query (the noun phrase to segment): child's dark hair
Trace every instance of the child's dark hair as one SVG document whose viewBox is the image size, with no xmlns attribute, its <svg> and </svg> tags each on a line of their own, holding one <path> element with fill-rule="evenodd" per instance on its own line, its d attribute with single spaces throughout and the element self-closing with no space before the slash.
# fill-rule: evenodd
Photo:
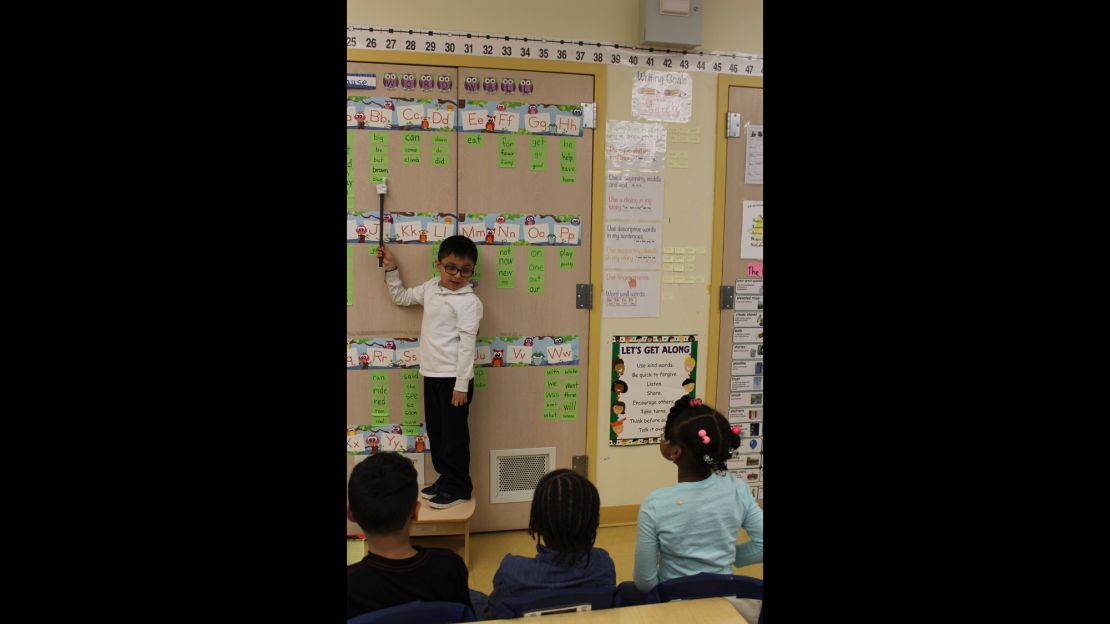
<svg viewBox="0 0 1110 624">
<path fill-rule="evenodd" d="M 461 235 L 454 235 L 444 239 L 439 248 L 437 259 L 441 260 L 449 255 L 453 255 L 461 259 L 471 259 L 476 265 L 478 261 L 478 252 L 475 243 L 468 237 Z"/>
<path fill-rule="evenodd" d="M 406 523 L 417 497 L 417 472 L 411 461 L 400 454 L 389 452 L 381 452 L 362 461 L 353 468 L 348 487 L 348 498 L 353 518 L 366 534 L 385 534 L 400 530 Z"/>
<path fill-rule="evenodd" d="M 539 480 L 533 495 L 528 532 L 530 537 L 541 536 L 544 545 L 556 552 L 554 562 L 559 565 L 573 565 L 584 553 L 587 557 L 595 542 L 599 521 L 600 500 L 597 488 L 586 478 L 571 470 L 559 469 L 548 473 Z"/>
<path fill-rule="evenodd" d="M 621 393 L 627 393 L 628 389 L 627 383 L 619 379 L 613 383 L 613 390 L 615 393 L 618 386 L 623 386 L 623 390 L 620 390 Z"/>
<path fill-rule="evenodd" d="M 740 444 L 740 437 L 731 427 L 728 421 L 723 415 L 699 400 L 684 395 L 675 402 L 668 415 L 664 430 L 664 437 L 672 443 L 682 444 L 690 458 L 690 465 L 722 472 L 727 469 L 726 463 Z M 709 439 L 707 444 L 698 432 L 703 430 Z"/>
</svg>

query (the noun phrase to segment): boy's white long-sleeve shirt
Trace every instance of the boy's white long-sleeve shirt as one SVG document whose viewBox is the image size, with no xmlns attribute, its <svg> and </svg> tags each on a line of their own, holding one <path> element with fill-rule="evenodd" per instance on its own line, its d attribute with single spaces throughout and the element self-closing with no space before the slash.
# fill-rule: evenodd
<svg viewBox="0 0 1110 624">
<path fill-rule="evenodd" d="M 438 276 L 414 288 L 405 288 L 397 270 L 385 272 L 387 288 L 394 303 L 401 306 L 420 305 L 424 307 L 421 329 L 420 364 L 420 374 L 425 377 L 456 378 L 454 390 L 465 393 L 474 374 L 475 343 L 479 325 L 483 315 L 483 305 L 469 284 L 454 292 L 440 285 Z"/>
</svg>

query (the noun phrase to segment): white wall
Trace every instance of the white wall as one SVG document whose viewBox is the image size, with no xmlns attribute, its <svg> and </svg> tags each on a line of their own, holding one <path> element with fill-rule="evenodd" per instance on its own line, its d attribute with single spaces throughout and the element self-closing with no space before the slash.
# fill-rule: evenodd
<svg viewBox="0 0 1110 624">
<path fill-rule="evenodd" d="M 546 36 L 550 38 L 578 38 L 636 45 L 640 0 L 559 0 L 550 3 L 531 0 L 476 0 L 468 3 L 449 0 L 348 0 L 347 24 Z M 611 335 L 696 334 L 699 338 L 699 355 L 703 355 L 708 334 L 710 254 L 697 257 L 697 274 L 706 276 L 706 285 L 663 285 L 663 293 L 672 292 L 675 300 L 661 302 L 661 318 L 642 319 L 603 319 L 599 338 L 602 342 L 600 367 L 592 373 L 597 377 L 597 483 L 604 506 L 638 505 L 651 490 L 676 482 L 675 467 L 662 459 L 656 446 L 612 448 L 608 447 L 609 379 L 611 367 Z M 701 246 L 711 251 L 714 177 L 714 143 L 720 115 L 716 111 L 716 74 L 694 72 L 693 112 L 691 121 L 683 126 L 700 128 L 699 144 L 668 144 L 668 150 L 688 151 L 689 169 L 666 168 L 664 246 Z M 762 55 L 762 0 L 704 0 L 702 22 L 703 50 L 740 52 Z M 635 69 L 609 66 L 607 86 L 608 120 L 631 120 L 631 90 Z M 708 365 L 699 358 L 697 382 L 698 395 L 703 397 Z"/>
</svg>

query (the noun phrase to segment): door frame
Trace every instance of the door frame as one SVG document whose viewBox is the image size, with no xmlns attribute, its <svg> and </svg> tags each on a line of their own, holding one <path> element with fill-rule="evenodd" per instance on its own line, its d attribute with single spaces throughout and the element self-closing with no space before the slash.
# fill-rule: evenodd
<svg viewBox="0 0 1110 624">
<path fill-rule="evenodd" d="M 704 396 L 714 401 L 717 394 L 718 369 L 721 335 L 720 327 L 721 311 L 719 301 L 719 296 L 723 273 L 727 142 L 726 136 L 728 104 L 730 87 L 742 87 L 763 89 L 763 78 L 757 77 L 721 75 L 718 77 L 717 96 L 717 111 L 720 130 L 715 141 L 715 160 L 711 271 L 710 277 L 709 335 L 706 347 L 706 362 L 710 363 L 706 373 L 706 386 Z M 728 411 L 726 406 L 724 413 Z"/>
</svg>

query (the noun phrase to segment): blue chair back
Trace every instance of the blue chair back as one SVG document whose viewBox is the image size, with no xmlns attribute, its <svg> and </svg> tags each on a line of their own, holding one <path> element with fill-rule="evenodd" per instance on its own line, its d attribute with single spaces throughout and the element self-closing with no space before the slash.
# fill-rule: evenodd
<svg viewBox="0 0 1110 624">
<path fill-rule="evenodd" d="M 763 582 L 759 579 L 743 576 L 708 573 L 700 573 L 695 575 L 671 579 L 657 585 L 648 595 L 647 603 L 665 602 L 681 599 L 694 599 L 714 597 L 734 597 L 744 599 L 763 600 Z"/>
<path fill-rule="evenodd" d="M 453 624 L 461 622 L 473 622 L 477 619 L 471 608 L 461 603 L 430 601 L 415 601 L 363 614 L 347 620 L 347 624 Z"/>
<path fill-rule="evenodd" d="M 543 615 L 565 612 L 608 609 L 614 607 L 615 587 L 601 589 L 593 588 L 553 590 L 531 593 L 526 596 L 509 598 L 495 604 L 493 610 L 494 618 L 501 619 L 521 617 L 528 613 L 544 611 Z"/>
</svg>

